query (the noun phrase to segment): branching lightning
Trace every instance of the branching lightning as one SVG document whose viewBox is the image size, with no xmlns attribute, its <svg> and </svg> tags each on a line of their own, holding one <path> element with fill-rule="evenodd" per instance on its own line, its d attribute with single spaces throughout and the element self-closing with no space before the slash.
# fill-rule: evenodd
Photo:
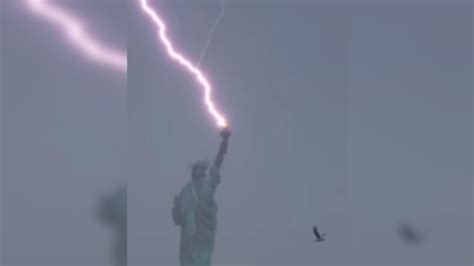
<svg viewBox="0 0 474 266">
<path fill-rule="evenodd" d="M 197 64 L 196 62 L 197 67 L 199 67 L 205 55 L 207 49 L 213 36 L 215 30 L 222 19 L 224 15 L 224 0 L 220 0 L 220 12 L 218 17 L 215 22 L 212 26 L 209 32 L 208 37 L 204 46 L 198 59 Z"/>
</svg>

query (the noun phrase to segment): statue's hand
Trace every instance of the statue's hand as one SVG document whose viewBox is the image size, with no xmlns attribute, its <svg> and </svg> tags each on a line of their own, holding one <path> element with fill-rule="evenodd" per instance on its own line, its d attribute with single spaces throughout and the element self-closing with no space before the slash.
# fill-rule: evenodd
<svg viewBox="0 0 474 266">
<path fill-rule="evenodd" d="M 230 129 L 226 127 L 225 127 L 221 129 L 220 134 L 220 135 L 223 139 L 224 140 L 228 140 L 231 135 Z"/>
</svg>

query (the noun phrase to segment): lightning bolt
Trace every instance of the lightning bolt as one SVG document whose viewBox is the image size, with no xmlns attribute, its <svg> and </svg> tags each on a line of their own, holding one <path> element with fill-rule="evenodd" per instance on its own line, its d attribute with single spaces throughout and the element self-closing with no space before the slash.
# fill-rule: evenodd
<svg viewBox="0 0 474 266">
<path fill-rule="evenodd" d="M 212 26 L 209 32 L 208 37 L 197 62 L 196 64 L 198 68 L 199 67 L 203 59 L 207 49 L 209 45 L 215 30 L 217 26 L 218 26 L 224 15 L 224 0 L 220 0 L 220 7 L 221 7 L 219 15 L 215 22 Z"/>
<path fill-rule="evenodd" d="M 204 103 L 209 113 L 214 119 L 219 127 L 227 127 L 227 122 L 223 115 L 217 110 L 211 98 L 212 88 L 208 80 L 199 68 L 195 66 L 186 58 L 174 48 L 172 43 L 167 35 L 167 28 L 164 22 L 160 17 L 150 6 L 147 0 L 136 0 L 140 1 L 140 5 L 142 9 L 157 26 L 158 28 L 159 41 L 163 44 L 170 58 L 177 62 L 193 75 L 198 82 L 202 87 L 204 91 Z"/>
<path fill-rule="evenodd" d="M 25 0 L 28 5 L 33 12 L 55 24 L 62 29 L 73 45 L 89 58 L 99 63 L 104 64 L 117 70 L 126 73 L 127 69 L 127 57 L 125 53 L 108 48 L 101 44 L 93 37 L 88 34 L 79 20 L 70 14 L 60 8 L 49 5 L 47 0 Z"/>
</svg>

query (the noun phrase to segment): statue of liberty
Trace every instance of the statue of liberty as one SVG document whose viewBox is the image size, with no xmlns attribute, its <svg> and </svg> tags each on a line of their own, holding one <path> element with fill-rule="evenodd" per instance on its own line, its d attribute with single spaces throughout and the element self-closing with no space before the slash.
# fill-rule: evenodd
<svg viewBox="0 0 474 266">
<path fill-rule="evenodd" d="M 179 256 L 181 266 L 210 266 L 212 254 L 214 249 L 215 236 L 217 224 L 217 212 L 218 208 L 214 198 L 215 191 L 217 186 L 221 180 L 220 171 L 227 148 L 230 132 L 226 127 L 219 132 L 222 139 L 216 158 L 209 168 L 209 163 L 205 161 L 199 161 L 193 164 L 192 169 L 191 179 L 182 189 L 179 195 L 175 195 L 172 213 L 173 220 L 176 225 L 181 227 Z"/>
</svg>

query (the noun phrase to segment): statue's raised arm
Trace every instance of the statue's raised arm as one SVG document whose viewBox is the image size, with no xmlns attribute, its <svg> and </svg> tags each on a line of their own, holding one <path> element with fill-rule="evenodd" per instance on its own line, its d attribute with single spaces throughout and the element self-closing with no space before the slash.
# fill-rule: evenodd
<svg viewBox="0 0 474 266">
<path fill-rule="evenodd" d="M 213 168 L 218 171 L 219 171 L 222 165 L 225 153 L 227 152 L 228 141 L 231 134 L 229 129 L 228 128 L 224 128 L 220 131 L 220 135 L 222 139 L 220 145 L 218 152 L 214 161 Z"/>
</svg>

